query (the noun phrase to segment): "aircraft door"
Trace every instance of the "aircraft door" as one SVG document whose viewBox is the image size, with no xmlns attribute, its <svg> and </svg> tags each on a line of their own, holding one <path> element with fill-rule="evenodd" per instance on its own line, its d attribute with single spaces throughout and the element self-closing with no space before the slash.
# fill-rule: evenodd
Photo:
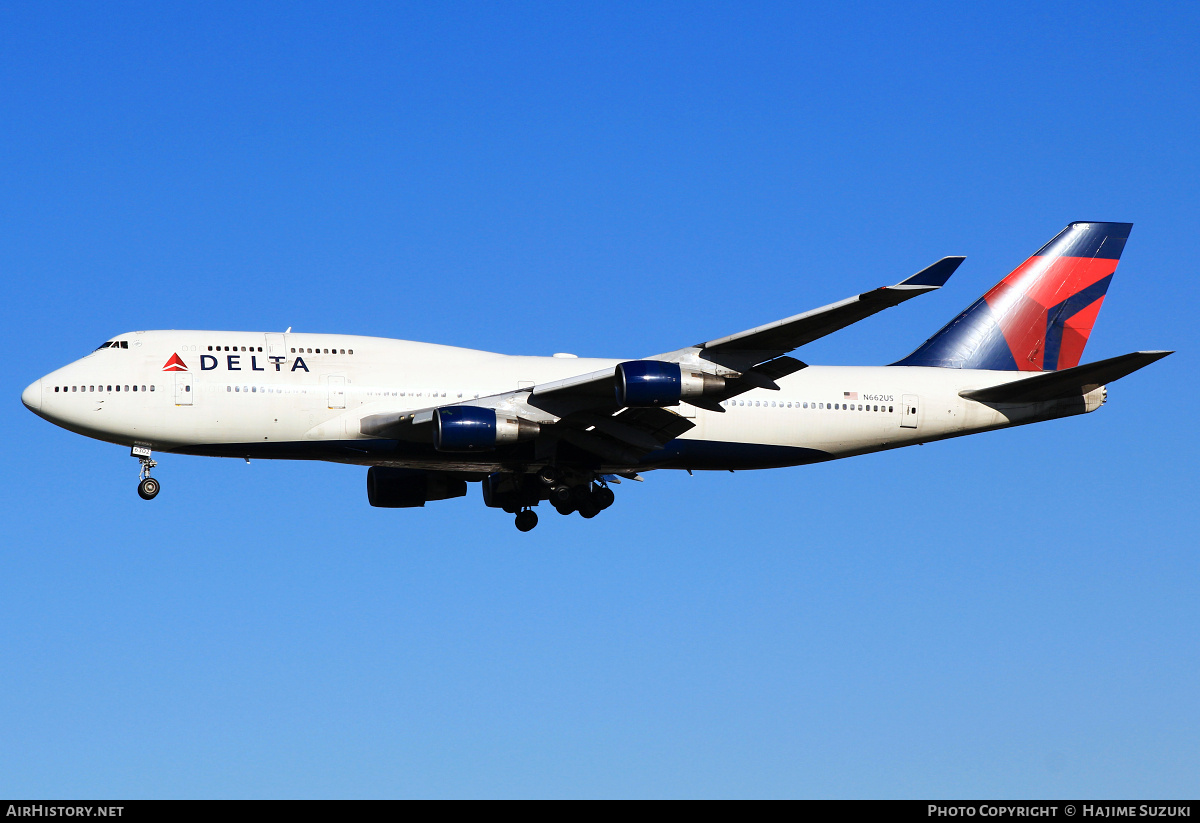
<svg viewBox="0 0 1200 823">
<path fill-rule="evenodd" d="M 346 377 L 339 375 L 331 375 L 328 379 L 328 408 L 333 409 L 345 409 L 345 391 Z"/>
<path fill-rule="evenodd" d="M 193 395 L 192 376 L 190 372 L 175 372 L 175 404 L 178 406 L 189 405 L 193 405 Z"/>
<path fill-rule="evenodd" d="M 918 396 L 914 395 L 903 395 L 902 400 L 902 417 L 900 423 L 900 427 L 913 428 L 917 428 L 919 416 Z"/>
<path fill-rule="evenodd" d="M 286 356 L 286 347 L 284 334 L 280 333 L 269 333 L 265 334 L 268 357 L 276 356 L 281 357 Z"/>
</svg>

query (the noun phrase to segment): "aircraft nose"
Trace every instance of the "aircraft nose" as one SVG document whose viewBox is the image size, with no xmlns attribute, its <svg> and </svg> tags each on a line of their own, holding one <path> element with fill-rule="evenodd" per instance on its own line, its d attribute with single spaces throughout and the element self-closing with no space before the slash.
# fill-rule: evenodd
<svg viewBox="0 0 1200 823">
<path fill-rule="evenodd" d="M 21 398 L 24 405 L 35 413 L 40 411 L 42 400 L 42 381 L 39 379 L 27 387 L 22 394 Z"/>
</svg>

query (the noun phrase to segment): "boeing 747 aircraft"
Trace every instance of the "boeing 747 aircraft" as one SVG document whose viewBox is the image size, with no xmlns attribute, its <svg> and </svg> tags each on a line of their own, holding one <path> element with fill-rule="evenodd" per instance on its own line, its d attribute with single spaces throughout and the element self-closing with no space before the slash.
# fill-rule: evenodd
<svg viewBox="0 0 1200 823">
<path fill-rule="evenodd" d="M 370 337 L 286 332 L 142 331 L 119 334 L 86 356 L 33 382 L 21 396 L 28 409 L 66 430 L 130 448 L 142 467 L 138 493 L 148 501 L 159 493 L 153 452 L 227 457 L 326 460 L 367 466 L 367 496 L 372 506 L 403 508 L 466 495 L 469 483 L 480 482 L 485 505 L 513 513 L 522 532 L 537 526 L 536 505 L 546 500 L 560 513 L 593 517 L 615 501 L 610 485 L 652 469 L 749 470 L 808 464 L 1094 411 L 1106 401 L 1106 385 L 1167 355 L 1168 351 L 1142 351 L 1078 366 L 1132 224 L 1076 221 L 908 356 L 888 366 L 812 367 L 788 353 L 878 312 L 942 287 L 965 258 L 948 256 L 899 283 L 752 329 L 637 360 L 512 356 L 440 345 Z"/>
</svg>

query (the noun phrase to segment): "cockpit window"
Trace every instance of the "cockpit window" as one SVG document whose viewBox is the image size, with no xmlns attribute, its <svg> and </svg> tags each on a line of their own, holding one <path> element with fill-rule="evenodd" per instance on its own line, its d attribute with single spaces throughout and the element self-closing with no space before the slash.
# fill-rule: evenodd
<svg viewBox="0 0 1200 823">
<path fill-rule="evenodd" d="M 98 346 L 96 351 L 107 348 L 117 348 L 128 349 L 129 346 L 128 341 L 108 341 Z"/>
</svg>

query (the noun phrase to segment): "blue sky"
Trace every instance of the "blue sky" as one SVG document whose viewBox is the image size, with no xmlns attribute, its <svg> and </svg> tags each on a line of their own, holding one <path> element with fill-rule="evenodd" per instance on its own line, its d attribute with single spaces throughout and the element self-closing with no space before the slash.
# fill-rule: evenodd
<svg viewBox="0 0 1200 823">
<path fill-rule="evenodd" d="M 501 796 L 1194 797 L 1200 760 L 1195 411 L 1197 164 L 1200 11 L 1191 3 L 980 4 L 7 4 L 0 9 L 0 314 L 7 332 L 3 549 L 0 553 L 0 796 L 84 797 Z M 521 353 L 636 357 L 719 336 L 899 280 L 948 253 L 969 257 L 947 287 L 804 348 L 807 363 L 876 364 L 898 360 L 1073 219 L 1136 224 L 1084 359 L 1162 347 L 1179 353 L 1114 385 L 1099 414 L 806 468 L 732 474 L 651 473 L 594 521 L 553 516 L 525 536 L 476 496 L 403 512 L 368 508 L 362 468 L 162 456 L 160 497 L 141 502 L 129 452 L 55 429 L 19 405 L 23 386 L 120 332 L 143 328 L 284 329 L 373 334 Z"/>
</svg>

